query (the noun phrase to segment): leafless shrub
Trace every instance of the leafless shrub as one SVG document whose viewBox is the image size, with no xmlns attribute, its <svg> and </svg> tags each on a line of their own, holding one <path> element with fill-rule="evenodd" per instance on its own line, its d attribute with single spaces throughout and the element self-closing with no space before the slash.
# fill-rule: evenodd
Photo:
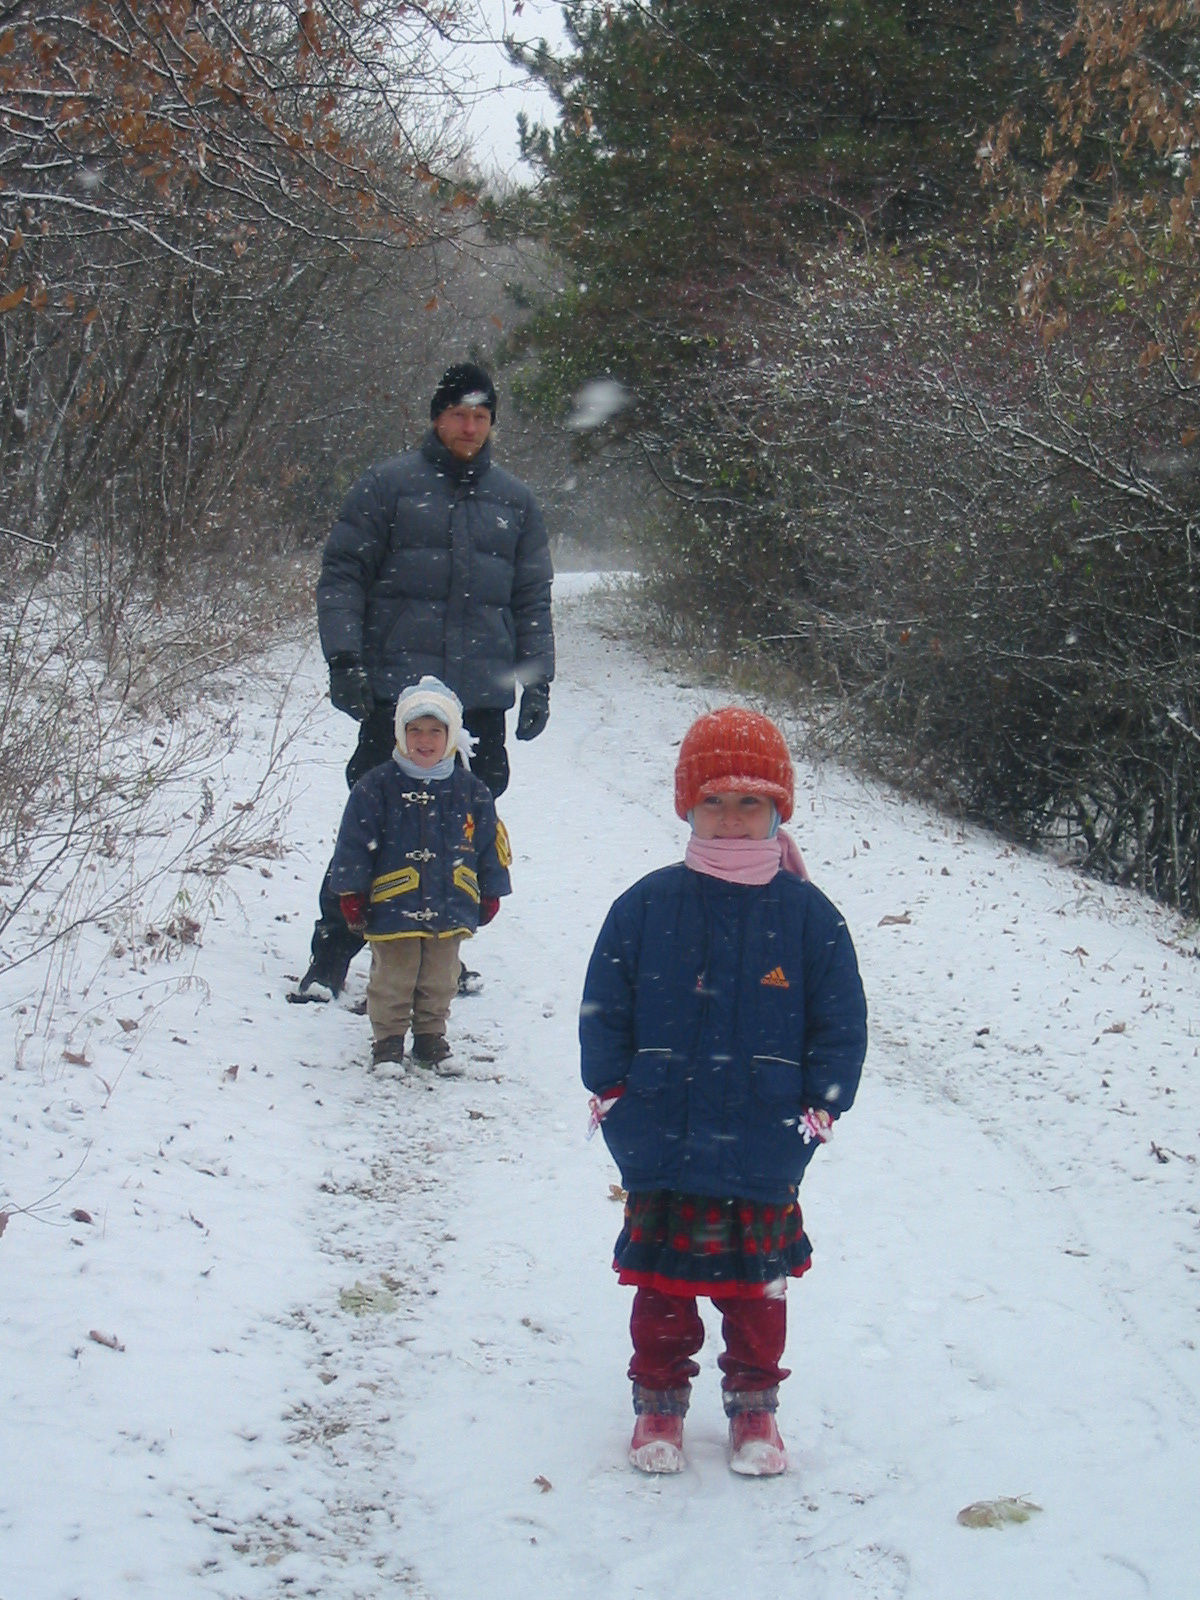
<svg viewBox="0 0 1200 1600">
<path fill-rule="evenodd" d="M 1200 911 L 1200 661 L 1197 652 L 1196 528 L 1200 525 L 1200 478 L 1175 443 L 1195 422 L 1194 387 L 1166 363 L 1139 366 L 1137 329 L 1098 321 L 1047 346 L 943 260 L 925 266 L 849 256 L 809 264 L 802 278 L 762 286 L 733 377 L 727 372 L 692 435 L 660 455 L 660 470 L 681 507 L 653 586 L 676 622 L 734 655 L 778 667 L 841 707 L 840 734 L 885 771 L 1013 835 L 1075 849 L 1090 866 L 1192 912 Z"/>
</svg>

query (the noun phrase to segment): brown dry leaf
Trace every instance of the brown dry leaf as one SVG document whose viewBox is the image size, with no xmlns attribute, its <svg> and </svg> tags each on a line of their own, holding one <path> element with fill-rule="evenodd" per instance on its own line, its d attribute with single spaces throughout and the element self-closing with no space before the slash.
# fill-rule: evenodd
<svg viewBox="0 0 1200 1600">
<path fill-rule="evenodd" d="M 225 1080 L 232 1081 L 237 1080 L 239 1069 L 239 1064 L 234 1064 L 224 1071 L 223 1076 Z"/>
<path fill-rule="evenodd" d="M 542 1493 L 551 1492 L 553 1485 L 544 1475 L 539 1475 L 534 1478 L 533 1482 L 539 1487 Z"/>
<path fill-rule="evenodd" d="M 117 1018 L 118 1023 L 124 1032 L 129 1032 L 136 1031 L 139 1025 L 136 1020 L 124 1018 Z"/>
<path fill-rule="evenodd" d="M 609 1184 L 609 1196 L 610 1200 L 623 1204 L 627 1197 L 627 1193 L 625 1189 L 617 1184 Z"/>
<path fill-rule="evenodd" d="M 94 1329 L 89 1331 L 89 1339 L 107 1348 L 120 1352 L 125 1351 L 125 1346 L 119 1341 L 115 1335 L 106 1334 Z"/>
<path fill-rule="evenodd" d="M 1116 1022 L 1103 1030 L 1103 1034 L 1123 1034 L 1126 1030 L 1126 1022 Z"/>
<path fill-rule="evenodd" d="M 86 1224 L 93 1224 L 93 1219 L 90 1213 L 83 1209 L 77 1208 L 72 1211 L 70 1215 L 73 1221 Z"/>
<path fill-rule="evenodd" d="M 62 1053 L 62 1058 L 69 1063 L 79 1066 L 88 1066 L 91 1064 L 86 1056 L 84 1052 L 75 1052 L 64 1049 Z"/>
<path fill-rule="evenodd" d="M 912 920 L 910 914 L 906 912 L 901 914 L 886 914 L 880 919 L 879 926 L 900 925 L 910 925 Z"/>
</svg>

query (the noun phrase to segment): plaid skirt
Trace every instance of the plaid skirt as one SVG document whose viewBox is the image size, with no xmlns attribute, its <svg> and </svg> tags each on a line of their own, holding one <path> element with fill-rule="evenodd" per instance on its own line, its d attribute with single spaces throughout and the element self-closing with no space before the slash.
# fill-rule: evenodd
<svg viewBox="0 0 1200 1600">
<path fill-rule="evenodd" d="M 685 1297 L 758 1298 L 777 1291 L 782 1279 L 801 1276 L 811 1265 L 811 1244 L 804 1230 L 801 1209 L 796 1201 L 771 1204 L 736 1198 L 721 1198 L 668 1191 L 631 1192 L 625 1202 L 624 1225 L 614 1248 L 614 1267 L 620 1282 Z"/>
</svg>

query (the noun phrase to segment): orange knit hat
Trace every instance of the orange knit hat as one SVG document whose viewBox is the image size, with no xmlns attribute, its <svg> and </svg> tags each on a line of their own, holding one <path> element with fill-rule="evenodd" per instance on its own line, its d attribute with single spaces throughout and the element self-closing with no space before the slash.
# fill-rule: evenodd
<svg viewBox="0 0 1200 1600">
<path fill-rule="evenodd" d="M 675 809 L 684 820 L 700 801 L 717 792 L 762 794 L 773 801 L 783 823 L 793 814 L 794 780 L 790 757 L 782 732 L 765 716 L 739 707 L 727 707 L 698 718 L 683 738 L 675 773 Z"/>
</svg>

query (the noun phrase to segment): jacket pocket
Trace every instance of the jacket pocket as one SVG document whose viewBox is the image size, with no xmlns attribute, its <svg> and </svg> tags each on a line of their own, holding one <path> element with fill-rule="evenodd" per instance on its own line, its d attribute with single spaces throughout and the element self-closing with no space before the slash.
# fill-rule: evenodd
<svg viewBox="0 0 1200 1600">
<path fill-rule="evenodd" d="M 627 1187 L 644 1187 L 653 1181 L 661 1165 L 666 1143 L 666 1120 L 667 1087 L 671 1056 L 669 1048 L 640 1050 L 635 1055 L 625 1082 L 625 1092 L 610 1110 L 601 1126 L 610 1152 L 617 1163 Z"/>
<path fill-rule="evenodd" d="M 750 1087 L 747 1110 L 746 1153 L 748 1170 L 756 1179 L 784 1182 L 797 1180 L 807 1162 L 809 1152 L 803 1141 L 801 1130 L 803 1103 L 803 1070 L 798 1060 L 766 1055 L 752 1058 L 749 1071 Z"/>
<path fill-rule="evenodd" d="M 372 881 L 370 899 L 373 904 L 387 901 L 414 890 L 419 887 L 420 877 L 417 868 L 407 867 L 392 873 L 382 875 Z"/>
<path fill-rule="evenodd" d="M 477 876 L 473 869 L 461 863 L 453 869 L 452 877 L 454 885 L 465 893 L 478 905 L 480 899 L 480 894 Z"/>
</svg>

